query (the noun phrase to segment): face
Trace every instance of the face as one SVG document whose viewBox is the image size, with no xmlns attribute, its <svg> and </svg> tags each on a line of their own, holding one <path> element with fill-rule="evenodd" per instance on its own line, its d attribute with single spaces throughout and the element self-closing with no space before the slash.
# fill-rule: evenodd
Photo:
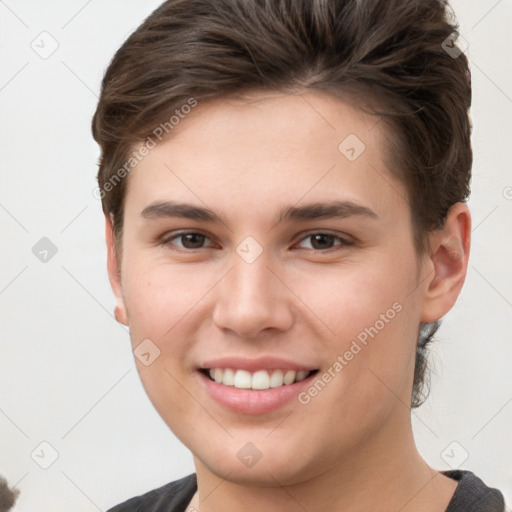
<svg viewBox="0 0 512 512">
<path fill-rule="evenodd" d="M 196 462 L 214 473 L 242 482 L 268 482 L 271 476 L 283 484 L 303 481 L 336 467 L 340 461 L 357 460 L 357 453 L 393 442 L 410 421 L 410 401 L 418 328 L 425 315 L 425 274 L 429 269 L 415 252 L 410 210 L 403 184 L 386 169 L 383 160 L 384 124 L 325 94 L 309 92 L 301 95 L 252 95 L 248 101 L 222 99 L 199 104 L 174 130 L 171 138 L 156 145 L 130 174 L 126 192 L 121 262 L 110 261 L 111 280 L 118 299 L 118 318 L 129 326 L 138 369 L 147 394 L 163 419 L 195 456 Z M 120 281 L 115 275 L 119 263 Z"/>
</svg>

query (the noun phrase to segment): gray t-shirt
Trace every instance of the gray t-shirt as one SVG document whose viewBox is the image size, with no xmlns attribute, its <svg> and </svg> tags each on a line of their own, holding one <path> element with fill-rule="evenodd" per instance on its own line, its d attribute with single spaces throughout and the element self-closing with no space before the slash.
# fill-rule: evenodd
<svg viewBox="0 0 512 512">
<path fill-rule="evenodd" d="M 135 497 L 108 510 L 107 512 L 185 512 L 186 508 L 197 489 L 197 482 L 195 473 L 151 491 L 141 496 Z M 505 512 L 504 498 L 501 492 L 494 488 L 487 487 L 482 480 L 469 471 L 463 470 L 448 470 L 441 473 L 459 482 L 452 498 L 445 512 Z"/>
</svg>

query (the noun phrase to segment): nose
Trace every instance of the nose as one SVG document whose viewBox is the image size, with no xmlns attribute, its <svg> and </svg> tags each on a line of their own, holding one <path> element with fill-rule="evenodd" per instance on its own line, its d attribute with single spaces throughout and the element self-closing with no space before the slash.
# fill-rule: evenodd
<svg viewBox="0 0 512 512">
<path fill-rule="evenodd" d="M 291 328 L 293 321 L 293 294 L 286 285 L 286 279 L 279 275 L 279 271 L 270 267 L 268 259 L 261 256 L 255 261 L 251 263 L 246 262 L 236 256 L 239 261 L 235 260 L 232 268 L 218 285 L 218 298 L 214 309 L 213 320 L 218 328 L 231 331 L 241 337 L 253 339 L 261 337 L 263 331 L 284 331 Z"/>
</svg>

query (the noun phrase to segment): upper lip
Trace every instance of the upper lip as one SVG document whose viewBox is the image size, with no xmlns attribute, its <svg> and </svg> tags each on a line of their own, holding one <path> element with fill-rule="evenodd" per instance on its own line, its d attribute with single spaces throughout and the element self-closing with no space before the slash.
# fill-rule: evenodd
<svg viewBox="0 0 512 512">
<path fill-rule="evenodd" d="M 233 357 L 224 357 L 205 361 L 200 367 L 200 369 L 225 368 L 231 368 L 237 370 L 255 371 L 265 369 L 278 369 L 299 371 L 304 370 L 310 371 L 319 368 L 309 365 L 304 365 L 285 359 L 268 356 L 255 358 L 244 358 L 232 356 Z"/>
</svg>

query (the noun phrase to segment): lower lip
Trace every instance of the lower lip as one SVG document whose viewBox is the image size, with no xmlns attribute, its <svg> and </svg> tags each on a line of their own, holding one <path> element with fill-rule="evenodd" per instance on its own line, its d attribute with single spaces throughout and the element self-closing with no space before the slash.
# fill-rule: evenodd
<svg viewBox="0 0 512 512">
<path fill-rule="evenodd" d="M 278 409 L 288 403 L 300 393 L 301 389 L 309 385 L 311 380 L 315 377 L 316 373 L 312 374 L 302 381 L 291 384 L 265 390 L 260 390 L 240 389 L 233 386 L 227 386 L 213 381 L 206 376 L 202 372 L 198 371 L 199 378 L 209 394 L 213 399 L 223 406 L 230 409 L 235 412 L 239 413 L 256 415 L 268 413 Z"/>
</svg>

